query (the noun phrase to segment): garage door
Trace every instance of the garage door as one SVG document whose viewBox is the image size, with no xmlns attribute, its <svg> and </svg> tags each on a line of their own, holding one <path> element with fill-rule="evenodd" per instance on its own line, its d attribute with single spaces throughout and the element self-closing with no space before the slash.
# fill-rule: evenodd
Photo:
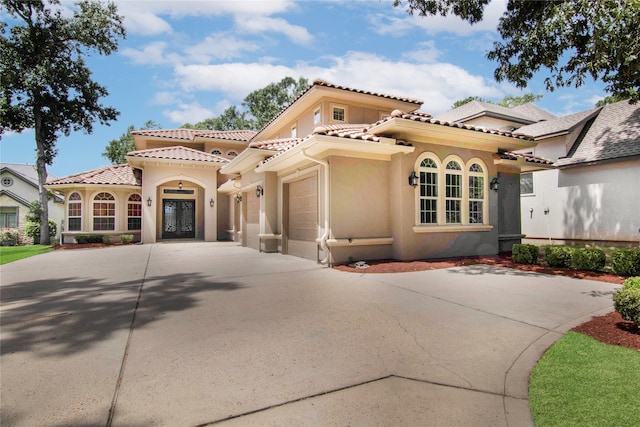
<svg viewBox="0 0 640 427">
<path fill-rule="evenodd" d="M 254 249 L 259 250 L 260 214 L 260 200 L 256 195 L 255 191 L 249 191 L 245 193 L 246 207 L 246 246 Z"/>
<path fill-rule="evenodd" d="M 316 240 L 318 236 L 318 200 L 317 177 L 312 177 L 307 179 L 289 184 L 287 249 L 289 254 L 315 260 L 317 260 L 317 245 Z"/>
</svg>

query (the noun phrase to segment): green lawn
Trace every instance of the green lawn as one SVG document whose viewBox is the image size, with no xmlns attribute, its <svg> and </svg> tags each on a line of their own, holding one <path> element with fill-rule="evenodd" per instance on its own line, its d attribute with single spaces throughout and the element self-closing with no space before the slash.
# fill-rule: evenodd
<svg viewBox="0 0 640 427">
<path fill-rule="evenodd" d="M 30 246 L 0 246 L 0 265 L 4 264 L 21 259 L 44 253 L 48 252 L 53 250 L 51 245 L 32 245 Z"/>
<path fill-rule="evenodd" d="M 640 352 L 632 349 L 604 344 L 585 335 L 570 331 L 547 351 L 532 372 L 529 393 L 530 409 L 537 427 L 559 426 L 566 427 L 574 426 L 587 427 L 615 427 L 640 426 Z"/>
</svg>

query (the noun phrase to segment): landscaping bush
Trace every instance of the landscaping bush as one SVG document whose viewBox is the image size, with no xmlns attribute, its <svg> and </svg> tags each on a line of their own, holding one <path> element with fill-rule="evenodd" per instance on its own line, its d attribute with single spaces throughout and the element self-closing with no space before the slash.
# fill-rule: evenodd
<svg viewBox="0 0 640 427">
<path fill-rule="evenodd" d="M 111 242 L 111 237 L 108 235 L 103 235 L 102 238 L 102 242 L 105 244 L 109 245 L 113 242 Z"/>
<path fill-rule="evenodd" d="M 96 234 L 94 235 L 88 235 L 87 238 L 87 243 L 102 243 L 104 242 L 103 235 Z"/>
<path fill-rule="evenodd" d="M 615 310 L 619 313 L 623 319 L 631 321 L 640 327 L 640 288 L 626 287 L 626 286 L 614 293 L 613 298 Z"/>
<path fill-rule="evenodd" d="M 624 288 L 629 289 L 640 289 L 640 277 L 629 277 L 624 281 L 623 286 Z"/>
<path fill-rule="evenodd" d="M 75 237 L 75 240 L 77 244 L 86 244 L 88 239 L 88 236 L 84 235 L 79 235 Z"/>
<path fill-rule="evenodd" d="M 615 273 L 620 276 L 640 276 L 640 248 L 633 249 L 616 249 L 611 254 L 611 265 Z"/>
<path fill-rule="evenodd" d="M 606 256 L 604 250 L 597 248 L 577 248 L 572 251 L 572 266 L 578 270 L 599 271 L 604 268 L 606 261 Z"/>
<path fill-rule="evenodd" d="M 535 245 L 529 244 L 514 244 L 512 250 L 512 258 L 514 262 L 524 264 L 536 264 L 539 256 L 539 247 Z"/>
<path fill-rule="evenodd" d="M 39 243 L 40 241 L 40 226 L 41 226 L 40 222 L 28 221 L 25 226 L 25 234 L 29 237 L 33 238 L 34 242 Z M 57 225 L 55 221 L 49 218 L 48 220 L 49 228 L 49 235 L 52 239 L 55 238 L 57 231 Z"/>
<path fill-rule="evenodd" d="M 547 264 L 552 267 L 557 267 L 568 268 L 572 266 L 572 261 L 571 261 L 573 249 L 569 247 L 563 246 L 544 246 L 544 259 Z"/>
<path fill-rule="evenodd" d="M 133 242 L 134 238 L 134 235 L 130 234 L 122 234 L 120 237 L 120 239 L 121 243 L 125 244 L 129 244 Z"/>
<path fill-rule="evenodd" d="M 0 235 L 0 246 L 14 246 L 18 244 L 19 240 L 19 231 L 16 229 L 10 229 L 6 228 L 8 229 L 3 229 Z"/>
</svg>

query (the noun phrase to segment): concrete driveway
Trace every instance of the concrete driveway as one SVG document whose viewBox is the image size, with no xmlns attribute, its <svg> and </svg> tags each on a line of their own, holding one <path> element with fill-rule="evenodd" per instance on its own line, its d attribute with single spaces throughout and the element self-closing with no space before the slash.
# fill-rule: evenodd
<svg viewBox="0 0 640 427">
<path fill-rule="evenodd" d="M 277 254 L 263 254 L 228 243 L 176 243 L 58 251 L 1 266 L 1 422 L 3 426 L 199 426 L 204 425 L 351 426 L 517 426 L 532 425 L 528 404 L 528 375 L 542 353 L 567 330 L 595 315 L 611 311 L 613 285 L 486 266 L 474 266 L 410 273 L 371 275 L 347 273 L 324 268 L 311 261 Z"/>
</svg>

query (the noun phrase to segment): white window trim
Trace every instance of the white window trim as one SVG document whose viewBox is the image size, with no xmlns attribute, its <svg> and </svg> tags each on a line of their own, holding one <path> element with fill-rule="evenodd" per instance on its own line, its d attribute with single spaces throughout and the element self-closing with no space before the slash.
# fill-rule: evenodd
<svg viewBox="0 0 640 427">
<path fill-rule="evenodd" d="M 322 107 L 318 106 L 317 107 L 313 109 L 313 123 L 314 125 L 318 125 L 322 123 L 322 115 L 321 108 Z M 318 119 L 316 122 L 316 115 L 317 114 Z"/>
<path fill-rule="evenodd" d="M 66 211 L 67 221 L 67 231 L 69 227 L 69 219 L 74 218 L 80 218 L 80 230 L 68 230 L 70 231 L 81 232 L 83 229 L 83 203 L 84 201 L 80 192 L 74 190 L 69 196 L 67 200 L 67 207 Z M 71 204 L 80 204 L 80 216 L 69 216 L 69 209 Z M 80 200 L 70 200 L 71 195 L 76 194 L 76 193 L 80 196 Z"/>
<path fill-rule="evenodd" d="M 330 121 L 334 123 L 348 123 L 348 110 L 346 105 L 334 104 L 332 104 L 330 110 Z M 335 120 L 334 117 L 334 110 L 337 109 L 343 109 L 344 111 L 344 120 Z"/>
<path fill-rule="evenodd" d="M 144 199 L 142 198 L 142 194 L 138 193 L 132 193 L 127 196 L 126 201 L 126 219 L 127 217 L 126 227 L 127 231 L 137 232 L 142 230 L 142 224 L 140 229 L 136 229 L 132 230 L 129 229 L 129 218 L 140 218 L 142 223 L 142 213 L 144 208 Z M 133 216 L 129 215 L 129 204 L 140 205 L 140 216 Z M 141 201 L 131 201 L 130 199 L 134 195 L 140 196 Z"/>
<path fill-rule="evenodd" d="M 449 155 L 442 162 L 435 153 L 429 152 L 424 152 L 417 158 L 413 169 L 420 175 L 420 165 L 425 158 L 429 158 L 435 161 L 438 166 L 438 188 L 437 211 L 437 224 L 422 224 L 420 221 L 420 184 L 414 188 L 414 215 L 415 220 L 413 230 L 416 233 L 460 232 L 475 231 L 491 231 L 494 227 L 489 223 L 488 208 L 489 202 L 488 179 L 488 171 L 486 163 L 482 160 L 478 158 L 473 158 L 466 162 L 462 161 L 461 157 L 454 155 Z M 446 205 L 446 164 L 452 160 L 457 161 L 462 168 L 462 199 L 461 214 L 462 223 L 458 224 L 447 224 L 445 211 Z M 483 170 L 483 224 L 469 223 L 469 167 L 475 163 L 479 164 Z"/>
<path fill-rule="evenodd" d="M 94 193 L 90 198 L 91 202 L 90 206 L 91 226 L 92 232 L 101 233 L 105 233 L 117 231 L 119 226 L 118 221 L 118 198 L 113 192 L 101 190 Z M 113 215 L 114 222 L 114 226 L 113 230 L 96 230 L 94 227 L 94 220 L 96 217 L 94 215 L 94 202 L 110 202 L 114 203 L 114 217 Z M 106 193 L 110 195 L 114 198 L 113 200 L 103 201 L 95 201 L 96 196 L 101 193 Z M 111 218 L 111 216 L 102 216 L 97 218 Z"/>
<path fill-rule="evenodd" d="M 298 137 L 297 130 L 297 124 L 293 124 L 291 127 L 291 138 L 296 138 Z"/>
</svg>

